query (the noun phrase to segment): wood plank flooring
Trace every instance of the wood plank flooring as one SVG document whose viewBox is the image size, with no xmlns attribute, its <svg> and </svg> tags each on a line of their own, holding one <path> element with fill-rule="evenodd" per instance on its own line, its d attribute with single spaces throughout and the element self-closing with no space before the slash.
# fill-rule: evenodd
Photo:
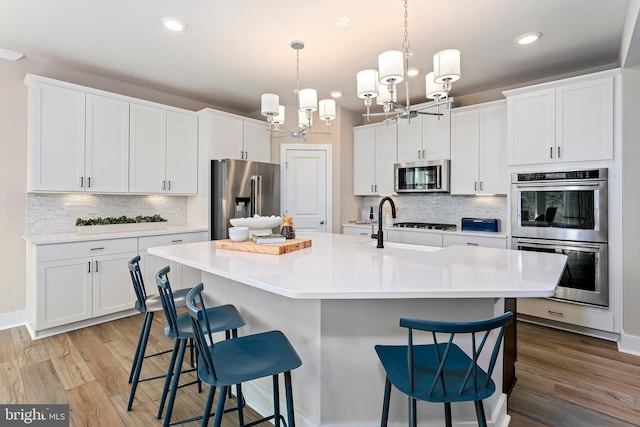
<svg viewBox="0 0 640 427">
<path fill-rule="evenodd" d="M 0 331 L 0 401 L 7 403 L 70 403 L 70 426 L 161 426 L 156 414 L 163 380 L 140 383 L 133 409 L 129 413 L 126 408 L 130 387 L 127 381 L 131 360 L 143 318 L 138 315 L 32 342 L 24 326 Z M 519 322 L 518 339 L 517 383 L 509 401 L 511 427 L 531 427 L 640 426 L 640 358 L 618 352 L 615 343 Z M 193 385 L 179 390 L 172 419 L 177 420 L 200 415 L 203 409 L 208 389 L 199 394 Z M 173 343 L 163 335 L 163 317 L 156 314 L 148 348 L 149 352 L 170 348 Z M 170 355 L 145 360 L 143 376 L 164 374 Z M 237 426 L 237 419 L 232 413 L 225 416 L 223 426 Z M 250 421 L 258 418 L 255 412 L 247 409 L 245 418 Z M 192 380 L 194 374 L 186 374 L 184 382 Z M 371 409 L 377 414 L 380 408 Z M 200 423 L 184 424 L 194 426 Z"/>
</svg>

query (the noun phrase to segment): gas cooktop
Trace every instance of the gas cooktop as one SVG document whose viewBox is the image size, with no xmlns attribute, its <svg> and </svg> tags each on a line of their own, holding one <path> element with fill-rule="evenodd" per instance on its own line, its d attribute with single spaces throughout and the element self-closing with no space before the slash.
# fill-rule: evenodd
<svg viewBox="0 0 640 427">
<path fill-rule="evenodd" d="M 422 222 L 400 222 L 392 224 L 394 227 L 405 228 L 428 229 L 454 231 L 458 228 L 455 224 L 424 223 Z"/>
</svg>

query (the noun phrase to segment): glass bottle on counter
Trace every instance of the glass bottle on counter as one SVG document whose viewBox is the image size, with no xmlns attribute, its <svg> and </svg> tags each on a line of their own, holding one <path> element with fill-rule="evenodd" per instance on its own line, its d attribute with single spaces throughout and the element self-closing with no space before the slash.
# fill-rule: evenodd
<svg viewBox="0 0 640 427">
<path fill-rule="evenodd" d="M 295 231 L 293 225 L 293 217 L 289 216 L 285 216 L 284 218 L 283 216 L 283 225 L 281 233 L 287 239 L 294 239 L 295 237 Z"/>
</svg>

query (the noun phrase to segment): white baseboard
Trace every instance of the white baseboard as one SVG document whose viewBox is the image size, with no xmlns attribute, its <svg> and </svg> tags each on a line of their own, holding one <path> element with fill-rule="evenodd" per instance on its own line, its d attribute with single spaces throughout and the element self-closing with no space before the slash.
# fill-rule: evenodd
<svg viewBox="0 0 640 427">
<path fill-rule="evenodd" d="M 640 356 L 640 337 L 632 335 L 625 334 L 623 330 L 620 336 L 620 339 L 618 343 L 618 350 L 621 352 Z"/>
<path fill-rule="evenodd" d="M 8 313 L 4 313 L 0 314 L 0 330 L 8 329 L 14 327 L 23 325 L 26 323 L 27 315 L 26 310 L 17 311 Z"/>
</svg>

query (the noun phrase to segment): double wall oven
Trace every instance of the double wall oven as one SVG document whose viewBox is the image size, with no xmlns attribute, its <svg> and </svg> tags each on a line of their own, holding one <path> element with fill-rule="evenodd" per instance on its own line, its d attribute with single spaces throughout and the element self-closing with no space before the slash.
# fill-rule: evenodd
<svg viewBox="0 0 640 427">
<path fill-rule="evenodd" d="M 567 301 L 609 307 L 608 266 L 608 170 L 604 168 L 596 169 L 567 171 L 512 174 L 512 249 L 544 252 L 561 253 L 568 257 L 567 265 L 556 291 L 555 298 Z"/>
</svg>

